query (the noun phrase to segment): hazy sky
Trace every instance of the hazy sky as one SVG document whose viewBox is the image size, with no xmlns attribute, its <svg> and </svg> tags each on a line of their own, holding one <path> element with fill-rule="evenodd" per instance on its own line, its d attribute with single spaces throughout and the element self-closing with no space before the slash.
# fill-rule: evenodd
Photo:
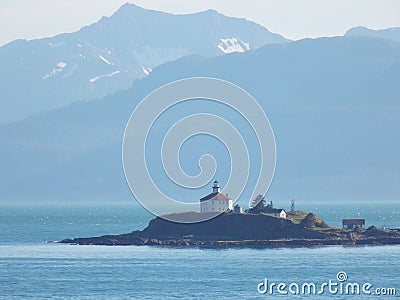
<svg viewBox="0 0 400 300">
<path fill-rule="evenodd" d="M 176 13 L 187 13 L 213 8 L 227 15 L 242 17 L 255 21 L 273 31 L 292 39 L 298 39 L 306 37 L 341 35 L 349 28 L 360 25 L 375 29 L 400 26 L 400 1 L 396 0 L 259 0 L 138 0 L 131 1 L 122 0 L 0 0 L 0 46 L 17 38 L 25 38 L 29 39 L 54 35 L 59 33 L 76 31 L 81 27 L 95 22 L 104 15 L 109 16 L 125 2 L 131 2 L 143 7 Z"/>
</svg>

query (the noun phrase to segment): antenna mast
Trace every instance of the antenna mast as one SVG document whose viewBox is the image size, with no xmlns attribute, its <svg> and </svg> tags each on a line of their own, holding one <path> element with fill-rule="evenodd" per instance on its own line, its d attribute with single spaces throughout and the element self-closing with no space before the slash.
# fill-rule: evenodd
<svg viewBox="0 0 400 300">
<path fill-rule="evenodd" d="M 291 212 L 294 212 L 295 210 L 295 199 L 292 199 L 291 202 Z"/>
</svg>

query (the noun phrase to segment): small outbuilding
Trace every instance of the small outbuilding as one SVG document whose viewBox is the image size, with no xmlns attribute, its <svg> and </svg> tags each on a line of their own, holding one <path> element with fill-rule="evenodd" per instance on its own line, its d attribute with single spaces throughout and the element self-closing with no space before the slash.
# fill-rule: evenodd
<svg viewBox="0 0 400 300">
<path fill-rule="evenodd" d="M 265 214 L 270 215 L 272 216 L 281 218 L 286 219 L 286 211 L 283 209 L 279 208 L 275 208 L 267 206 L 264 211 Z"/>
<path fill-rule="evenodd" d="M 241 205 L 237 204 L 234 206 L 234 212 L 237 213 L 243 213 L 243 210 Z"/>
<path fill-rule="evenodd" d="M 343 219 L 342 222 L 343 228 L 346 229 L 352 229 L 361 228 L 365 228 L 365 219 Z"/>
</svg>

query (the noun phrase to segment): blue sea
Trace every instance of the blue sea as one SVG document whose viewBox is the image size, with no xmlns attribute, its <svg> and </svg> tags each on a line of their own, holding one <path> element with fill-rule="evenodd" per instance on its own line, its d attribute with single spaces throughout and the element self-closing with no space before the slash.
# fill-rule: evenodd
<svg viewBox="0 0 400 300">
<path fill-rule="evenodd" d="M 305 248 L 259 249 L 212 249 L 135 246 L 79 246 L 53 243 L 66 238 L 125 233 L 144 228 L 153 216 L 132 201 L 124 203 L 76 204 L 72 203 L 46 204 L 0 204 L 0 299 L 270 299 L 275 297 L 282 299 L 345 299 L 349 298 L 366 299 L 400 299 L 400 246 L 382 246 L 348 247 L 337 246 Z M 325 219 L 330 225 L 339 226 L 343 217 L 355 217 L 366 218 L 367 226 L 388 227 L 400 227 L 400 203 L 307 203 L 298 208 L 316 213 Z M 301 289 L 302 283 L 314 283 L 318 289 L 329 280 L 336 284 L 344 283 L 371 284 L 369 291 L 371 295 L 363 294 L 355 296 L 346 295 L 340 289 L 335 295 L 325 289 L 320 295 L 295 294 L 297 284 Z M 281 283 L 286 284 L 287 295 L 278 294 L 277 287 Z M 376 296 L 377 292 L 392 292 L 395 288 L 397 295 Z M 341 282 L 336 276 L 341 272 L 346 272 L 347 280 Z M 266 279 L 269 287 L 265 294 L 260 294 L 265 287 Z M 293 287 L 293 292 L 289 291 L 288 285 Z"/>
</svg>

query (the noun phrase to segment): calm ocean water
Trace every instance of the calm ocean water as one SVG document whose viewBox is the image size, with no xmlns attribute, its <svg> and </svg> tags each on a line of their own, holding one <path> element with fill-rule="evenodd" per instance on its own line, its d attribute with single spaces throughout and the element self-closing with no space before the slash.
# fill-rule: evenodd
<svg viewBox="0 0 400 300">
<path fill-rule="evenodd" d="M 70 237 L 77 237 L 124 233 L 144 228 L 152 216 L 134 203 L 121 204 L 53 205 L 0 205 L 0 299 L 210 299 L 266 299 L 270 298 L 339 299 L 355 298 L 362 299 L 378 298 L 383 299 L 400 299 L 400 246 L 295 248 L 287 249 L 195 249 L 152 247 L 111 247 L 62 245 L 48 242 Z M 396 288 L 397 296 L 368 296 L 330 295 L 327 291 L 322 295 L 280 296 L 275 289 L 274 295 L 260 295 L 257 291 L 258 284 L 266 278 L 271 282 L 286 284 L 312 282 L 317 285 L 332 280 L 337 282 L 336 275 L 340 271 L 347 272 L 348 282 L 364 283 L 369 281 L 373 286 L 371 291 L 377 288 Z M 310 203 L 299 208 L 312 211 L 321 216 L 331 225 L 339 226 L 343 217 L 365 217 L 368 225 L 400 227 L 400 204 L 391 203 L 361 204 L 333 204 Z"/>
</svg>

